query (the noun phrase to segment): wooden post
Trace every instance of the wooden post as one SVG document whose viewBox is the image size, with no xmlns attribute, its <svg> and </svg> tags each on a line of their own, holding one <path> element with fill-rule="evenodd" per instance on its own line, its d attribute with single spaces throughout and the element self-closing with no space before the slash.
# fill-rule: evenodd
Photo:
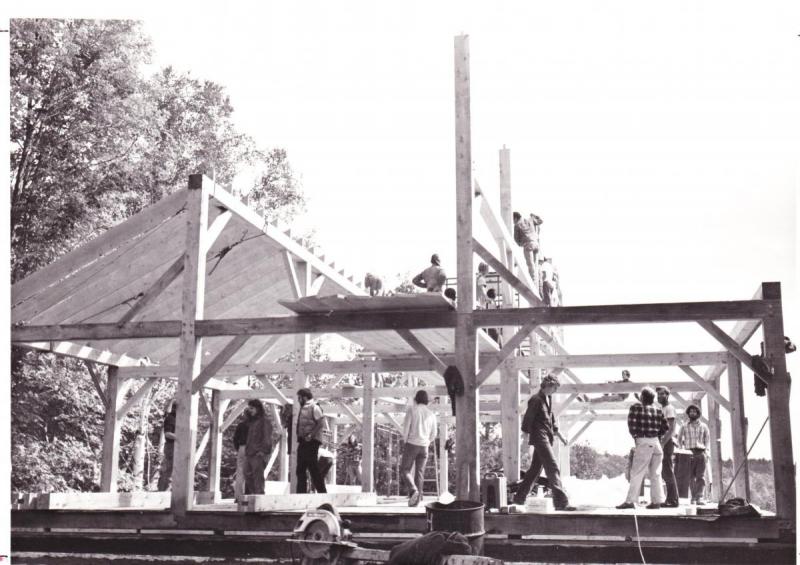
<svg viewBox="0 0 800 565">
<path fill-rule="evenodd" d="M 721 482 L 722 478 L 722 468 L 721 445 L 720 437 L 721 433 L 720 405 L 711 395 L 707 395 L 710 442 L 709 450 L 711 479 L 711 495 L 713 500 L 717 501 L 721 498 L 722 492 Z M 719 377 L 713 382 L 714 390 L 719 391 L 720 386 Z"/>
<path fill-rule="evenodd" d="M 779 519 L 792 521 L 792 528 L 796 522 L 796 491 L 790 415 L 790 380 L 786 367 L 781 292 L 780 283 L 762 283 L 762 299 L 777 301 L 771 315 L 763 319 L 764 358 L 767 364 L 772 370 L 772 377 L 767 391 L 770 420 L 769 424 L 775 488 L 776 514 Z"/>
<path fill-rule="evenodd" d="M 181 325 L 178 380 L 176 394 L 178 405 L 176 423 L 176 435 L 173 470 L 171 507 L 174 514 L 182 516 L 192 508 L 194 492 L 194 456 L 196 440 L 198 397 L 192 391 L 194 379 L 200 374 L 202 359 L 202 338 L 195 337 L 195 323 L 204 318 L 204 308 L 206 253 L 201 251 L 207 248 L 205 242 L 208 219 L 208 187 L 203 186 L 204 180 L 202 175 L 197 174 L 189 176 L 189 189 L 187 193 L 186 218 L 187 226 L 184 258 Z"/>
<path fill-rule="evenodd" d="M 279 450 L 279 476 L 278 480 L 284 482 L 289 481 L 290 468 L 289 455 L 288 430 L 281 427 L 281 431 L 278 448 Z"/>
<path fill-rule="evenodd" d="M 501 395 L 500 400 L 502 428 L 502 452 L 504 471 L 508 481 L 513 482 L 519 480 L 520 472 L 520 413 L 519 409 L 520 401 L 520 384 L 519 371 L 513 368 L 509 369 L 505 362 L 501 367 Z"/>
<path fill-rule="evenodd" d="M 750 500 L 749 469 L 746 456 L 747 444 L 747 430 L 744 409 L 741 362 L 737 360 L 735 356 L 729 353 L 727 363 L 727 374 L 729 390 L 731 429 L 731 438 L 733 473 L 741 467 L 732 487 L 732 491 L 736 497 L 741 497 Z"/>
<path fill-rule="evenodd" d="M 229 401 L 225 401 L 221 400 L 220 390 L 212 390 L 211 411 L 211 419 L 209 433 L 210 450 L 209 459 L 209 474 L 207 491 L 214 493 L 214 500 L 218 500 L 218 495 L 220 491 L 220 480 L 221 462 L 223 449 L 222 440 L 222 428 L 226 406 Z"/>
<path fill-rule="evenodd" d="M 127 388 L 117 374 L 117 367 L 109 366 L 106 391 L 106 397 L 108 401 L 108 407 L 106 408 L 103 441 L 101 475 L 100 488 L 101 492 L 116 492 L 119 467 L 120 434 L 121 428 L 117 412 L 123 400 Z"/>
<path fill-rule="evenodd" d="M 476 329 L 472 319 L 475 293 L 475 279 L 473 265 L 473 244 L 472 231 L 473 197 L 471 145 L 469 56 L 468 35 L 455 37 L 455 117 L 456 151 L 457 270 L 458 284 L 457 319 L 455 333 L 455 360 L 464 381 L 464 393 L 456 399 L 457 424 L 456 429 L 456 458 L 457 474 L 456 497 L 463 500 L 479 500 L 479 476 L 480 462 L 478 418 L 478 390 L 476 380 L 477 356 L 477 340 Z"/>
<path fill-rule="evenodd" d="M 375 425 L 373 392 L 374 384 L 374 373 L 367 373 L 362 375 L 364 389 L 362 419 L 362 492 L 374 492 L 374 453 Z"/>
<path fill-rule="evenodd" d="M 445 417 L 439 417 L 439 444 L 438 457 L 439 469 L 437 470 L 439 474 L 439 495 L 445 492 L 449 492 L 449 467 L 448 452 L 445 447 L 448 437 L 448 425 Z"/>
<path fill-rule="evenodd" d="M 306 387 L 307 377 L 304 370 L 303 363 L 308 362 L 310 358 L 310 334 L 295 334 L 294 339 L 294 358 L 295 368 L 293 376 L 292 398 L 293 402 L 292 421 L 292 441 L 290 461 L 290 472 L 291 492 L 297 492 L 297 478 L 296 474 L 297 462 L 298 440 L 296 436 L 297 424 L 300 408 L 297 398 L 297 393 L 299 389 Z M 306 297 L 311 284 L 311 269 L 307 262 L 298 261 L 295 266 L 300 292 Z"/>
<path fill-rule="evenodd" d="M 331 433 L 331 450 L 333 458 L 333 463 L 329 473 L 330 480 L 328 484 L 337 485 L 337 470 L 338 450 L 336 449 L 338 445 L 338 435 L 337 418 L 333 416 L 329 418 L 329 422 Z"/>
<path fill-rule="evenodd" d="M 509 232 L 513 234 L 513 214 L 511 192 L 510 163 L 510 150 L 504 147 L 499 152 L 499 166 L 500 212 L 501 220 Z M 512 250 L 508 248 L 504 238 L 498 238 L 497 242 L 501 257 L 506 267 L 513 273 L 515 272 L 513 255 Z M 514 303 L 513 296 L 513 290 L 510 284 L 504 278 L 501 283 L 502 301 L 503 307 L 513 307 Z"/>
</svg>

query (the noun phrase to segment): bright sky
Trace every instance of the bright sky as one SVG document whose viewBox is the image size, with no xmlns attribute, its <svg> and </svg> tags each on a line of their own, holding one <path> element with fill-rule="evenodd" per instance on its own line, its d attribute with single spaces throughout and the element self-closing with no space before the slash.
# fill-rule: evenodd
<svg viewBox="0 0 800 565">
<path fill-rule="evenodd" d="M 567 305 L 749 299 L 763 280 L 783 282 L 786 333 L 800 342 L 797 245 L 800 66 L 797 2 L 748 3 L 736 2 L 502 2 L 482 5 L 460 2 L 365 2 L 357 1 L 188 4 L 176 9 L 165 3 L 122 7 L 76 2 L 37 9 L 26 4 L 24 15 L 120 17 L 144 18 L 156 52 L 155 64 L 170 65 L 226 86 L 235 109 L 237 124 L 264 146 L 285 146 L 308 199 L 308 212 L 296 228 L 313 228 L 327 255 L 359 278 L 368 270 L 387 276 L 422 270 L 432 252 L 439 252 L 446 270 L 455 275 L 453 36 L 470 34 L 472 93 L 472 143 L 475 177 L 497 205 L 498 148 L 510 147 L 514 209 L 543 216 L 542 251 L 557 263 Z M 572 353 L 690 351 L 721 349 L 698 326 L 664 326 L 566 329 L 566 346 Z M 596 424 L 583 436 L 600 449 L 623 452 L 620 424 Z M 751 440 L 766 415 L 766 400 L 752 396 L 752 374 L 744 371 Z M 679 370 L 632 369 L 633 380 L 684 378 Z M 588 381 L 605 381 L 619 376 L 617 370 L 576 371 Z M 767 434 L 757 444 L 753 456 L 770 456 Z M 789 358 L 790 369 L 800 376 L 797 354 Z M 757 351 L 760 332 L 748 349 Z"/>
</svg>

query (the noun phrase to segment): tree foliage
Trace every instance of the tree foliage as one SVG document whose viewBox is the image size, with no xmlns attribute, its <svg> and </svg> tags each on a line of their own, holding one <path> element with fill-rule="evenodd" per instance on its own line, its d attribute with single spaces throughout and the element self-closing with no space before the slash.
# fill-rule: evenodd
<svg viewBox="0 0 800 565">
<path fill-rule="evenodd" d="M 201 171 L 228 186 L 243 167 L 260 171 L 248 186 L 237 187 L 255 209 L 268 213 L 269 219 L 288 221 L 303 207 L 303 196 L 285 150 L 259 148 L 251 137 L 234 127 L 233 106 L 224 86 L 169 67 L 145 73 L 152 45 L 137 21 L 15 19 L 10 22 L 10 108 L 11 278 L 14 283 L 166 195 L 185 187 L 189 174 Z M 12 488 L 25 491 L 92 490 L 98 487 L 104 409 L 83 363 L 14 348 L 12 355 Z M 148 414 L 146 484 L 157 476 L 162 413 L 175 385 L 164 381 L 151 394 L 153 410 Z M 124 420 L 121 432 L 121 490 L 132 488 L 133 441 L 140 431 L 137 405 Z M 209 424 L 201 417 L 200 432 Z"/>
</svg>

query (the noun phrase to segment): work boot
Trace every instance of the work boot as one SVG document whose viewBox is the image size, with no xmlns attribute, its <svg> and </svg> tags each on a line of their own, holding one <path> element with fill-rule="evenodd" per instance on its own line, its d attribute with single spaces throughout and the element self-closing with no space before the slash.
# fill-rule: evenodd
<svg viewBox="0 0 800 565">
<path fill-rule="evenodd" d="M 417 489 L 409 496 L 408 505 L 410 507 L 412 507 L 417 506 L 421 498 L 420 493 Z"/>
</svg>

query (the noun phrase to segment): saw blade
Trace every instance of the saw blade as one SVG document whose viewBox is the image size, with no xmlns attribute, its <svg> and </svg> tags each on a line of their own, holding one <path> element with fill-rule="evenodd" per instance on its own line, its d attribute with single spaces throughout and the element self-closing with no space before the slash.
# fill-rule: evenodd
<svg viewBox="0 0 800 565">
<path fill-rule="evenodd" d="M 334 540 L 333 534 L 330 530 L 328 524 L 322 520 L 314 520 L 307 525 L 301 537 L 300 547 L 305 555 L 312 558 L 320 558 L 326 556 Z M 313 543 L 304 543 L 306 540 Z"/>
</svg>

